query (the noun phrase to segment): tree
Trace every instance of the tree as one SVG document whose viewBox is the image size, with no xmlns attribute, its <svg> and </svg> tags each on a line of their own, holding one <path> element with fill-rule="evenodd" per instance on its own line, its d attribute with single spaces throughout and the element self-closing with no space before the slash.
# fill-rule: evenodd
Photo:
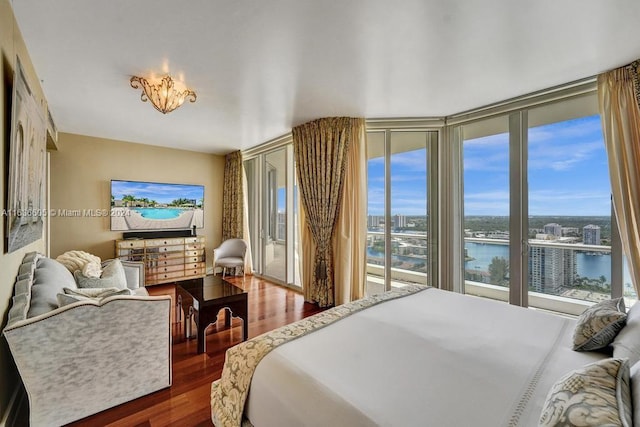
<svg viewBox="0 0 640 427">
<path fill-rule="evenodd" d="M 123 195 L 122 200 L 124 203 L 125 201 L 125 206 L 131 206 L 132 203 L 135 202 L 136 198 L 132 195 Z"/>
<path fill-rule="evenodd" d="M 508 260 L 502 257 L 496 257 L 498 256 L 492 258 L 491 264 L 489 265 L 490 283 L 499 285 L 505 282 L 508 276 L 509 271 L 509 267 Z"/>
</svg>

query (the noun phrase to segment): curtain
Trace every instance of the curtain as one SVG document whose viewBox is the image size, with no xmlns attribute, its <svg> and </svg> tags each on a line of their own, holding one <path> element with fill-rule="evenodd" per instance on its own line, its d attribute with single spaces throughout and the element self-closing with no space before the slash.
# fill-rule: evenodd
<svg viewBox="0 0 640 427">
<path fill-rule="evenodd" d="M 299 192 L 307 223 L 315 243 L 314 264 L 309 292 L 310 300 L 318 303 L 320 307 L 334 306 L 334 285 L 332 240 L 340 207 L 346 161 L 351 135 L 351 119 L 346 117 L 336 117 L 319 119 L 296 127 L 292 129 L 295 161 L 296 161 Z"/>
<path fill-rule="evenodd" d="M 638 296 L 640 296 L 640 131 L 640 87 L 638 74 L 639 60 L 628 66 L 598 75 L 598 95 L 601 118 L 608 158 L 612 192 L 612 199 L 620 236 L 633 283 Z"/>
<path fill-rule="evenodd" d="M 245 274 L 253 274 L 252 248 L 251 244 L 250 229 L 249 224 L 248 209 L 243 209 L 243 238 L 247 244 L 244 269 Z M 244 163 L 242 163 L 242 177 L 243 199 L 243 206 L 248 207 L 248 185 L 246 176 L 246 172 L 244 167 Z"/>
<path fill-rule="evenodd" d="M 313 299 L 311 295 L 312 274 L 314 265 L 314 259 L 313 254 L 315 254 L 316 246 L 313 240 L 312 234 L 306 220 L 306 216 L 300 198 L 298 200 L 298 223 L 300 232 L 298 241 L 299 255 L 298 265 L 300 272 L 300 276 L 302 284 L 303 293 L 305 301 L 313 302 Z"/>
<path fill-rule="evenodd" d="M 244 223 L 243 204 L 244 200 L 243 181 L 243 172 L 242 155 L 240 150 L 226 155 L 225 161 L 224 178 L 222 210 L 222 241 L 232 238 L 243 238 Z"/>
<path fill-rule="evenodd" d="M 343 198 L 334 236 L 333 243 L 334 252 L 335 300 L 336 305 L 363 298 L 366 275 L 367 204 L 367 175 L 366 132 L 365 119 L 355 117 L 352 121 L 351 134 L 344 180 Z"/>
</svg>

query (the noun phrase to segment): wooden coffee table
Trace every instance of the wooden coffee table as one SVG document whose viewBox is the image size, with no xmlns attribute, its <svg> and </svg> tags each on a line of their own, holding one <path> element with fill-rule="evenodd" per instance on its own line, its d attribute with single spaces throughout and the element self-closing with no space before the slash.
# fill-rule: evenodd
<svg viewBox="0 0 640 427">
<path fill-rule="evenodd" d="M 197 354 L 205 352 L 205 330 L 211 323 L 216 322 L 218 313 L 221 309 L 225 309 L 225 327 L 231 327 L 231 315 L 242 318 L 243 324 L 243 341 L 248 339 L 248 313 L 247 292 L 215 275 L 209 275 L 202 279 L 179 282 L 176 287 L 178 302 L 184 311 L 185 338 L 187 338 L 187 327 L 191 319 L 190 312 L 194 314 L 195 322 L 197 326 Z"/>
</svg>

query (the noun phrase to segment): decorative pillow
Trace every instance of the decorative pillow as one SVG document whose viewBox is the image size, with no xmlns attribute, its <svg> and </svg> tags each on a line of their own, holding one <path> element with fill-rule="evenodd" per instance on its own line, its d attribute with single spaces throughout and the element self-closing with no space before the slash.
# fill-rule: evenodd
<svg viewBox="0 0 640 427">
<path fill-rule="evenodd" d="M 100 262 L 91 261 L 87 263 L 86 263 L 82 269 L 82 274 L 86 277 L 98 278 L 101 277 L 102 273 L 102 268 Z"/>
<path fill-rule="evenodd" d="M 124 267 L 119 259 L 114 259 L 104 265 L 101 277 L 97 278 L 92 277 L 88 277 L 78 270 L 74 272 L 74 276 L 79 288 L 105 288 L 116 287 L 122 289 L 127 288 L 127 282 Z"/>
<path fill-rule="evenodd" d="M 611 358 L 596 362 L 575 370 L 566 375 L 553 385 L 546 398 L 539 422 L 539 426 L 549 427 L 554 426 L 615 426 L 632 427 L 632 410 L 628 361 L 624 359 Z"/>
<path fill-rule="evenodd" d="M 89 253 L 82 251 L 72 250 L 74 251 L 68 251 L 57 257 L 56 260 L 64 265 L 72 274 L 77 270 L 82 270 L 87 263 L 92 262 L 96 262 L 100 266 L 101 259 L 98 257 Z M 100 277 L 100 272 L 96 275 L 90 277 Z"/>
<path fill-rule="evenodd" d="M 640 361 L 640 302 L 636 302 L 628 311 L 625 325 L 615 338 L 612 344 L 613 348 L 613 357 L 628 358 L 631 366 Z"/>
<path fill-rule="evenodd" d="M 610 300 L 602 301 L 585 310 L 579 318 L 574 333 L 573 340 L 574 344 L 573 349 L 579 351 L 589 351 L 603 348 L 610 344 L 624 325 L 626 320 L 626 312 L 623 298 L 617 298 Z"/>
<path fill-rule="evenodd" d="M 122 289 L 115 287 L 109 288 L 84 288 L 76 289 L 64 288 L 64 293 L 57 294 L 59 307 L 60 307 L 79 301 L 90 300 L 99 301 L 105 298 L 116 295 L 132 295 L 132 292 L 128 289 Z"/>
</svg>

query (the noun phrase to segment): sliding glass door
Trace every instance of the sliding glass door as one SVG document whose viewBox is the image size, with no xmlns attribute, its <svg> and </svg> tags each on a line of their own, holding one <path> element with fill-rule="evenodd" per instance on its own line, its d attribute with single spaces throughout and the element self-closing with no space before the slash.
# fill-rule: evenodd
<svg viewBox="0 0 640 427">
<path fill-rule="evenodd" d="M 286 172 L 286 153 L 284 148 L 268 153 L 264 157 L 263 177 L 264 187 L 263 199 L 265 203 L 263 214 L 263 233 L 262 237 L 263 253 L 263 275 L 273 278 L 286 283 L 286 244 L 287 240 L 286 225 L 287 211 Z"/>
<path fill-rule="evenodd" d="M 509 290 L 510 215 L 509 174 L 509 121 L 507 115 L 495 118 L 475 122 L 462 127 L 463 178 L 464 182 L 463 205 L 464 260 L 464 292 L 470 294 L 507 301 Z"/>
<path fill-rule="evenodd" d="M 299 272 L 296 266 L 296 229 L 297 213 L 292 145 L 285 146 L 256 155 L 244 162 L 248 186 L 248 212 L 254 270 L 257 274 L 286 285 L 300 286 Z"/>
<path fill-rule="evenodd" d="M 374 294 L 398 286 L 410 283 L 426 285 L 430 283 L 429 275 L 433 265 L 432 252 L 433 235 L 429 232 L 437 227 L 432 226 L 433 217 L 429 213 L 429 196 L 432 192 L 429 186 L 432 160 L 429 153 L 436 146 L 438 133 L 434 131 L 422 130 L 392 130 L 368 131 L 368 194 L 367 275 L 366 294 Z"/>
</svg>

